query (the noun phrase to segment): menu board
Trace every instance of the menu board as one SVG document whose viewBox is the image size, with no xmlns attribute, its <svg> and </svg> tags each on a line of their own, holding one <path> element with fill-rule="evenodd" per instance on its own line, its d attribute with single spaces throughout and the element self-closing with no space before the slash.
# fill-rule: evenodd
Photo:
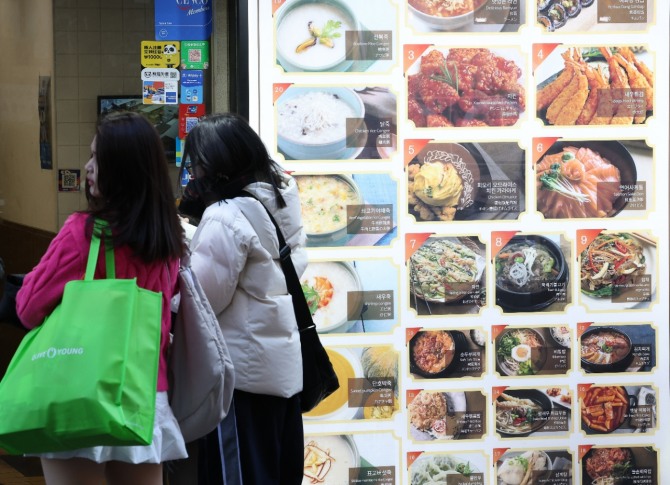
<svg viewBox="0 0 670 485">
<path fill-rule="evenodd" d="M 305 416 L 304 484 L 591 485 L 664 483 L 670 456 L 668 370 L 668 202 L 668 3 L 651 0 L 261 0 L 250 5 L 250 106 L 250 119 L 273 155 L 298 181 L 310 265 L 300 280 L 319 332 L 340 380 L 341 388 Z"/>
</svg>

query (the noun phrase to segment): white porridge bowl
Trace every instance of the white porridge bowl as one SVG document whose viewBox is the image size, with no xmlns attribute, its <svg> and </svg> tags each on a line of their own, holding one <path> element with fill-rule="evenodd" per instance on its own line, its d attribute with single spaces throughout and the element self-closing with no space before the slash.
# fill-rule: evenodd
<svg viewBox="0 0 670 485">
<path fill-rule="evenodd" d="M 346 31 L 359 31 L 358 22 L 354 13 L 346 2 L 339 0 L 295 0 L 287 2 L 278 9 L 276 17 L 276 51 L 277 59 L 287 71 L 346 71 L 353 63 L 352 54 L 347 50 L 346 41 Z M 340 26 L 332 31 L 338 37 L 332 37 L 323 40 L 328 44 L 322 43 L 319 37 L 314 43 L 314 38 L 310 31 L 310 21 L 312 28 L 323 30 L 329 21 L 340 22 Z M 310 45 L 311 40 L 314 44 Z M 305 43 L 309 46 L 304 47 Z"/>
<path fill-rule="evenodd" d="M 350 325 L 349 316 L 352 315 L 354 321 L 358 319 L 363 305 L 362 294 L 363 289 L 359 276 L 354 267 L 350 263 L 342 261 L 310 261 L 300 280 L 309 303 L 311 301 L 308 295 L 318 294 L 318 307 L 313 314 L 313 319 L 318 333 L 337 332 L 346 332 Z"/>
<path fill-rule="evenodd" d="M 304 456 L 304 473 L 302 485 L 311 485 L 318 483 L 325 485 L 338 485 L 349 482 L 350 469 L 360 468 L 361 464 L 360 454 L 352 435 L 305 435 L 304 440 L 305 449 Z M 315 447 L 316 453 L 311 451 L 309 447 Z M 330 461 L 326 467 L 324 461 Z"/>
<path fill-rule="evenodd" d="M 351 157 L 359 147 L 364 145 L 367 137 L 366 128 L 364 123 L 365 107 L 361 99 L 353 89 L 340 87 L 301 87 L 291 86 L 277 99 L 277 141 L 278 149 L 289 158 L 297 160 L 336 160 Z"/>
</svg>

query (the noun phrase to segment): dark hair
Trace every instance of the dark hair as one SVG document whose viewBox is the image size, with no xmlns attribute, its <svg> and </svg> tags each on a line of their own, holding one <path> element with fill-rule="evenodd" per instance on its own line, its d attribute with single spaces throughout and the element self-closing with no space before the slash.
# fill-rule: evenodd
<svg viewBox="0 0 670 485">
<path fill-rule="evenodd" d="M 116 112 L 99 119 L 94 144 L 98 168 L 97 183 L 100 195 L 94 198 L 87 190 L 91 219 L 98 217 L 108 221 L 113 231 L 115 245 L 129 245 L 136 255 L 146 262 L 180 257 L 184 251 L 183 232 L 178 216 L 162 141 L 154 126 L 142 115 L 130 112 Z"/>
<path fill-rule="evenodd" d="M 220 113 L 203 117 L 196 126 L 192 128 L 187 137 L 182 158 L 191 162 L 193 172 L 198 182 L 197 189 L 205 204 L 226 198 L 231 194 L 230 188 L 236 181 L 243 186 L 255 180 L 268 183 L 273 187 L 278 207 L 285 207 L 286 204 L 279 190 L 282 184 L 281 168 L 270 156 L 262 140 L 244 119 L 233 113 Z"/>
</svg>

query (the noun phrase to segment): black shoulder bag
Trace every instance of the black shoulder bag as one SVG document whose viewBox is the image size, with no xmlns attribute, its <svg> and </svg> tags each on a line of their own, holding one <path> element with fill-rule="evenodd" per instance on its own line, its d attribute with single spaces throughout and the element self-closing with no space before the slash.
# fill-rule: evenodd
<svg viewBox="0 0 670 485">
<path fill-rule="evenodd" d="M 288 290 L 291 295 L 300 337 L 303 368 L 303 389 L 300 394 L 301 408 L 303 413 L 311 410 L 332 393 L 339 388 L 339 381 L 327 354 L 321 342 L 314 323 L 297 274 L 291 259 L 291 250 L 286 242 L 280 229 L 273 216 L 261 202 L 276 230 L 280 248 L 280 263 L 285 276 Z M 239 195 L 256 198 L 247 191 Z"/>
</svg>

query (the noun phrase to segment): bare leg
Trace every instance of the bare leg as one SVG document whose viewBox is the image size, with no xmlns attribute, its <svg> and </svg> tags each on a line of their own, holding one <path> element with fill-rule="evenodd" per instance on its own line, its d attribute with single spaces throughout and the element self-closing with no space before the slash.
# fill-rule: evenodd
<svg viewBox="0 0 670 485">
<path fill-rule="evenodd" d="M 104 485 L 104 464 L 100 464 L 84 458 L 58 459 L 50 459 L 42 458 L 41 462 L 45 480 L 48 485 Z"/>
<path fill-rule="evenodd" d="M 105 462 L 105 475 L 108 485 L 162 485 L 163 479 L 162 464 L 133 464 L 117 461 Z"/>
</svg>

